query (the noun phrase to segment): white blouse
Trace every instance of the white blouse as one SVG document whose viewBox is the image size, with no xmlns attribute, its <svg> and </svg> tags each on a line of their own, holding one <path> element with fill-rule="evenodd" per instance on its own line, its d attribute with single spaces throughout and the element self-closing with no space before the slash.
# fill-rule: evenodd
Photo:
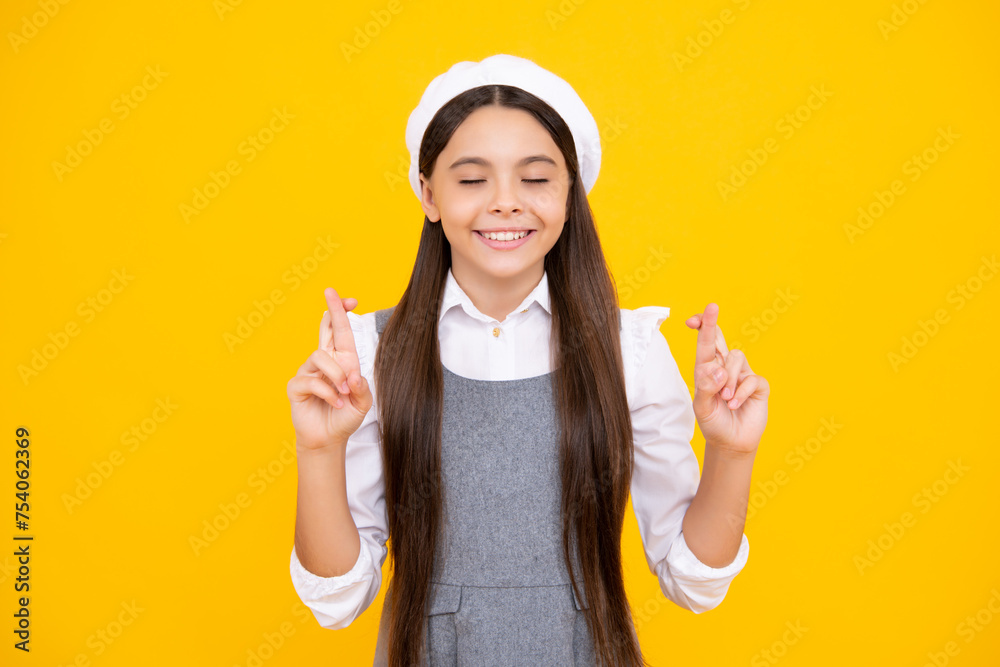
<svg viewBox="0 0 1000 667">
<path fill-rule="evenodd" d="M 634 432 L 634 469 L 631 484 L 631 498 L 649 569 L 656 574 L 663 594 L 676 604 L 697 614 L 714 608 L 722 602 L 734 577 L 745 567 L 750 543 L 744 533 L 736 558 L 727 566 L 715 569 L 700 561 L 689 548 L 681 531 L 684 515 L 699 486 L 699 464 L 691 445 L 696 421 L 690 394 L 659 326 L 669 315 L 668 307 L 646 306 L 631 310 L 622 308 L 621 342 L 627 395 Z M 290 570 L 295 591 L 323 628 L 344 629 L 369 607 L 380 591 L 388 534 L 376 402 L 346 445 L 346 482 L 349 507 L 361 538 L 361 550 L 353 569 L 339 576 L 321 577 L 305 569 L 292 548 Z M 480 312 L 461 288 L 449 268 L 439 322 L 441 363 L 457 375 L 479 380 L 513 380 L 550 373 L 549 342 L 551 316 L 547 273 L 519 306 L 500 322 Z M 373 375 L 374 356 L 378 337 L 374 312 L 362 314 L 348 312 L 363 374 L 377 399 Z"/>
</svg>

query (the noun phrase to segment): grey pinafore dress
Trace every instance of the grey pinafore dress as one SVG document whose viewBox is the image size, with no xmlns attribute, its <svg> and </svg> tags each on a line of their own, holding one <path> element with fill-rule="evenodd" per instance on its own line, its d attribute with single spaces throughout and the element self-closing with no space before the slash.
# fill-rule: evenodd
<svg viewBox="0 0 1000 667">
<path fill-rule="evenodd" d="M 426 664 L 431 667 L 532 666 L 595 666 L 593 641 L 584 617 L 585 602 L 574 595 L 561 548 L 559 436 L 552 390 L 553 373 L 518 380 L 487 381 L 464 378 L 442 366 L 444 383 L 441 453 L 445 529 L 438 542 L 425 619 Z M 374 666 L 387 665 L 390 582 L 379 628 Z M 376 311 L 376 328 L 380 335 L 393 308 Z M 584 590 L 578 556 L 573 564 L 581 597 Z"/>
</svg>

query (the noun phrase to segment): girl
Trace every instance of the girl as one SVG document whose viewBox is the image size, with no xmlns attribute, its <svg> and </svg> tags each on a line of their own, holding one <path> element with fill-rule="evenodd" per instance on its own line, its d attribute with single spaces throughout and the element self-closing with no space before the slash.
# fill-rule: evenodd
<svg viewBox="0 0 1000 667">
<path fill-rule="evenodd" d="M 328 288 L 319 344 L 288 384 L 299 466 L 296 526 L 290 566 L 295 590 L 324 628 L 344 628 L 368 607 L 380 591 L 382 564 L 391 548 L 394 563 L 376 645 L 375 665 L 644 665 L 624 587 L 620 537 L 630 492 L 650 570 L 669 599 L 697 613 L 717 606 L 749 556 L 744 528 L 752 463 L 766 421 L 767 381 L 752 372 L 743 353 L 724 346 L 715 303 L 686 322 L 698 332 L 693 402 L 659 327 L 670 312 L 666 307 L 619 308 L 587 198 L 600 166 L 600 146 L 596 123 L 572 88 L 560 78 L 523 58 L 497 54 L 478 63 L 460 62 L 432 82 L 409 119 L 410 179 L 426 217 L 410 282 L 395 307 L 357 315 L 357 301 Z M 690 444 L 696 418 L 707 441 L 703 475 Z"/>
</svg>

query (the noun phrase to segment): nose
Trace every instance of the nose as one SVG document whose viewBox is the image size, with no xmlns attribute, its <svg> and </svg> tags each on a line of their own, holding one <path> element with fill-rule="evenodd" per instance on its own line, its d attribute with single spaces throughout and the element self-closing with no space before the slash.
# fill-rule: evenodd
<svg viewBox="0 0 1000 667">
<path fill-rule="evenodd" d="M 492 194 L 492 200 L 490 206 L 490 212 L 501 215 L 510 215 L 519 214 L 523 212 L 522 206 L 512 179 L 506 178 L 499 178 Z"/>
</svg>

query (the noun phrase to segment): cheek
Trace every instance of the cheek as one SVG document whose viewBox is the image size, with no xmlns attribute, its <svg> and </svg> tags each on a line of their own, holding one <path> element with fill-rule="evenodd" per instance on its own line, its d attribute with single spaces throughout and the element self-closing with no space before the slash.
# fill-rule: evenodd
<svg viewBox="0 0 1000 667">
<path fill-rule="evenodd" d="M 565 220 L 568 210 L 567 199 L 567 193 L 556 190 L 546 190 L 535 195 L 531 200 L 532 208 L 537 216 L 550 223 L 561 222 Z"/>
<path fill-rule="evenodd" d="M 471 198 L 466 197 L 450 201 L 447 209 L 447 213 L 455 224 L 464 225 L 474 221 L 479 212 L 482 208 L 482 205 Z"/>
<path fill-rule="evenodd" d="M 443 219 L 447 222 L 460 225 L 468 222 L 476 216 L 478 212 L 482 207 L 475 197 L 469 195 L 469 193 L 465 193 L 450 191 L 439 204 L 439 206 Z"/>
</svg>

